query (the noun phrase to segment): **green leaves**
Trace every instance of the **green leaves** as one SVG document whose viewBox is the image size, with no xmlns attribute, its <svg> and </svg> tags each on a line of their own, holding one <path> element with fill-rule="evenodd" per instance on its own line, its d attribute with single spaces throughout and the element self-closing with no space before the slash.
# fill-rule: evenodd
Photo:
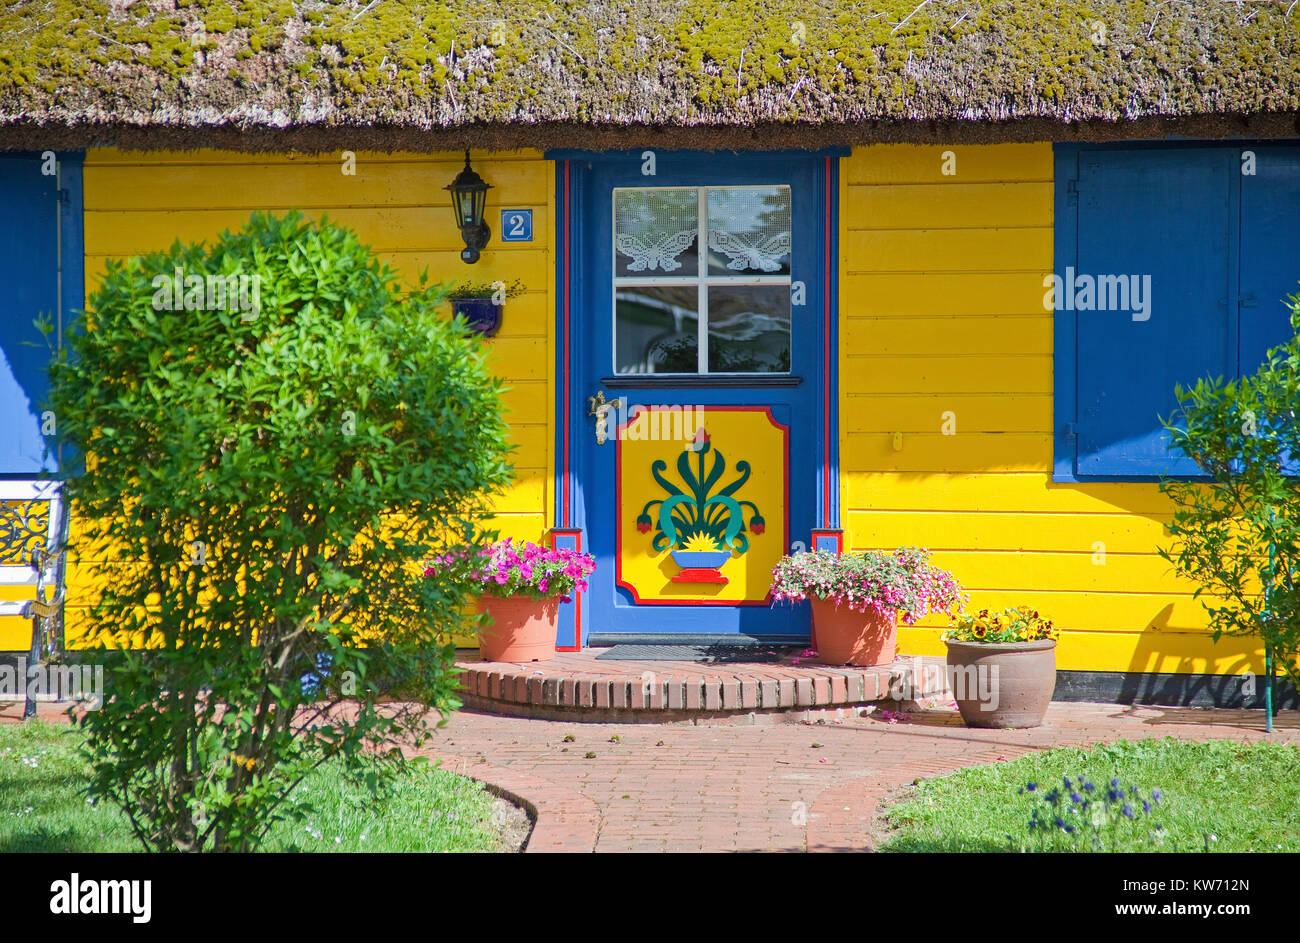
<svg viewBox="0 0 1300 943">
<path fill-rule="evenodd" d="M 1202 467 L 1208 480 L 1162 480 L 1159 488 L 1173 500 L 1176 510 L 1168 529 L 1171 543 L 1159 551 L 1178 573 L 1199 584 L 1196 593 L 1209 614 L 1211 630 L 1216 640 L 1223 635 L 1258 635 L 1276 654 L 1278 663 L 1293 679 L 1300 681 L 1300 518 L 1300 425 L 1295 412 L 1300 406 L 1300 340 L 1300 336 L 1269 352 L 1267 361 L 1252 375 L 1233 381 L 1199 380 L 1193 388 L 1176 388 L 1179 408 L 1166 424 L 1172 443 Z M 1293 327 L 1300 316 L 1300 296 L 1292 298 Z"/>
<path fill-rule="evenodd" d="M 103 710 L 86 717 L 96 793 L 124 806 L 143 845 L 162 851 L 254 848 L 275 818 L 293 814 L 295 783 L 329 755 L 383 779 L 401 761 L 375 749 L 425 729 L 428 710 L 443 714 L 457 706 L 447 635 L 461 623 L 462 588 L 422 576 L 419 564 L 450 543 L 478 545 L 492 495 L 509 481 L 499 382 L 487 373 L 480 348 L 436 314 L 436 295 L 401 295 L 395 275 L 346 229 L 291 213 L 282 218 L 256 213 L 245 228 L 214 241 L 110 264 L 89 312 L 67 332 L 69 354 L 53 364 L 51 397 L 63 439 L 91 459 L 88 473 L 69 479 L 66 489 L 81 529 L 75 552 L 97 569 L 97 591 L 84 626 L 92 643 L 114 647 L 129 638 L 146 651 L 129 655 Z M 259 280 L 260 307 L 251 321 L 238 309 L 156 307 L 157 279 L 174 279 L 238 274 Z M 352 700 L 351 711 L 302 712 L 303 704 Z"/>
</svg>

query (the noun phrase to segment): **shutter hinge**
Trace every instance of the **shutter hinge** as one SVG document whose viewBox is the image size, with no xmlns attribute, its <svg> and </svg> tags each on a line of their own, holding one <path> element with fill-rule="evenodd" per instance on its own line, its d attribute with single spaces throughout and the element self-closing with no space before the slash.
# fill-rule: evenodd
<svg viewBox="0 0 1300 943">
<path fill-rule="evenodd" d="M 1064 429 L 1064 437 L 1068 439 L 1073 439 L 1078 437 L 1078 426 L 1077 422 L 1066 422 Z"/>
<path fill-rule="evenodd" d="M 56 190 L 58 202 L 65 205 L 70 204 L 71 200 L 70 190 L 64 188 Z"/>
<path fill-rule="evenodd" d="M 1075 178 L 1071 178 L 1066 181 L 1066 191 L 1069 205 L 1078 205 L 1079 191 L 1078 180 Z"/>
</svg>

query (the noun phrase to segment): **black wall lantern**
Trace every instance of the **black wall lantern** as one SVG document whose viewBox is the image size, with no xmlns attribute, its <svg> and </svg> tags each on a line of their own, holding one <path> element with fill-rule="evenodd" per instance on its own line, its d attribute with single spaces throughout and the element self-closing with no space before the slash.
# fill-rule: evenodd
<svg viewBox="0 0 1300 943">
<path fill-rule="evenodd" d="M 444 188 L 450 192 L 456 222 L 466 246 L 460 255 L 463 261 L 470 264 L 477 262 L 490 237 L 490 230 L 484 219 L 487 190 L 491 188 L 470 166 L 469 150 L 466 150 L 464 167 L 452 183 Z"/>
</svg>

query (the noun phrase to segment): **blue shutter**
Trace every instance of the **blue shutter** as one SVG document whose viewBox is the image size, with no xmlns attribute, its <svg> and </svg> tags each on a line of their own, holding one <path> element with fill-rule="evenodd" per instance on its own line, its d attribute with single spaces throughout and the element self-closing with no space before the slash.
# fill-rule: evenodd
<svg viewBox="0 0 1300 943">
<path fill-rule="evenodd" d="M 1236 339 L 1229 330 L 1230 244 L 1234 237 L 1232 185 L 1238 153 L 1227 149 L 1138 149 L 1084 151 L 1079 154 L 1077 255 L 1072 264 L 1078 276 L 1131 275 L 1152 277 L 1148 319 L 1135 321 L 1132 310 L 1076 310 L 1077 366 L 1077 475 L 1135 477 L 1198 472 L 1191 460 L 1170 454 L 1160 420 L 1175 409 L 1174 385 L 1194 383 L 1198 377 L 1231 375 L 1236 371 Z M 1071 260 L 1057 258 L 1057 274 L 1064 277 Z"/>
<path fill-rule="evenodd" d="M 80 216 L 80 155 L 60 155 L 62 179 L 66 200 L 60 201 L 59 177 L 43 174 L 39 154 L 0 155 L 0 477 L 32 477 L 55 466 L 46 455 L 40 417 L 47 395 L 47 370 L 51 344 L 32 324 L 42 314 L 57 322 L 82 303 L 82 278 Z M 60 234 L 65 264 L 60 312 Z"/>
<path fill-rule="evenodd" d="M 1240 315 L 1240 373 L 1250 375 L 1263 363 L 1267 350 L 1292 339 L 1288 297 L 1300 291 L 1300 148 L 1277 146 L 1249 147 L 1255 154 L 1255 175 L 1239 174 L 1241 190 Z M 1240 161 L 1240 150 L 1233 154 Z"/>
</svg>

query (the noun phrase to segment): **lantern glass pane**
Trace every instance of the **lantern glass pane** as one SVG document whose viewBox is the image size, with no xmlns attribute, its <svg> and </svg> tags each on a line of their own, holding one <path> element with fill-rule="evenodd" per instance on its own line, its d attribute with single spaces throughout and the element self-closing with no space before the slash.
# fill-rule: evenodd
<svg viewBox="0 0 1300 943">
<path fill-rule="evenodd" d="M 475 222 L 474 211 L 474 196 L 472 192 L 468 192 L 460 191 L 457 195 L 461 225 L 471 225 Z"/>
</svg>

